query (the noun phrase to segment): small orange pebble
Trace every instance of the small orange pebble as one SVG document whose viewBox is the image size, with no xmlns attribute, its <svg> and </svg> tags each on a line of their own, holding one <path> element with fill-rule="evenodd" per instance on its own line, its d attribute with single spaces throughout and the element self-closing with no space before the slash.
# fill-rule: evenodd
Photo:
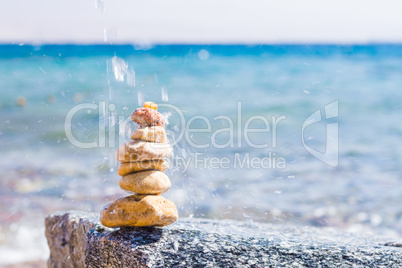
<svg viewBox="0 0 402 268">
<path fill-rule="evenodd" d="M 21 107 L 25 106 L 27 102 L 26 98 L 22 96 L 19 96 L 16 100 L 16 104 Z"/>
<path fill-rule="evenodd" d="M 147 102 L 144 102 L 143 107 L 148 108 L 155 110 L 159 109 L 158 108 L 158 105 L 153 102 L 149 101 L 145 101 Z"/>
</svg>

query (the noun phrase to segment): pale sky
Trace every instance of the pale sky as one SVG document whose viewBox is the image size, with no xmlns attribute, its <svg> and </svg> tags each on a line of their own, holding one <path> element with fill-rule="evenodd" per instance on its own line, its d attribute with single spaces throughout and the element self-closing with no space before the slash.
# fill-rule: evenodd
<svg viewBox="0 0 402 268">
<path fill-rule="evenodd" d="M 104 29 L 108 29 L 109 43 L 238 43 L 347 43 L 402 42 L 402 0 L 383 0 L 379 1 L 363 0 L 337 0 L 333 1 L 317 0 L 242 0 L 197 0 L 97 0 L 104 3 L 104 11 L 95 7 L 95 0 L 0 0 L 0 43 L 104 43 Z"/>
</svg>

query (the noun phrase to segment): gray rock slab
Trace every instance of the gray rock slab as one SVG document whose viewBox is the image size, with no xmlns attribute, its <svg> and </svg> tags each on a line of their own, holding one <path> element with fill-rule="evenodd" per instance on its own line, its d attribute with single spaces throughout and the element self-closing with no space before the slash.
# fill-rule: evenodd
<svg viewBox="0 0 402 268">
<path fill-rule="evenodd" d="M 50 250 L 49 267 L 402 267 L 402 247 L 400 247 L 400 238 L 390 238 L 366 234 L 340 233 L 333 230 L 308 227 L 241 222 L 228 220 L 184 219 L 164 228 L 156 228 L 152 227 L 111 229 L 100 225 L 98 214 L 70 211 L 72 212 L 57 212 L 48 216 L 45 221 L 47 238 Z"/>
</svg>

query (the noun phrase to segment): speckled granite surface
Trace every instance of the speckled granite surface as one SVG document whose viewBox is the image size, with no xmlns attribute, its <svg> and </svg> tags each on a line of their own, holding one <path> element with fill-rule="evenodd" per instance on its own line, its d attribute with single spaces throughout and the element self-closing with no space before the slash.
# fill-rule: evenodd
<svg viewBox="0 0 402 268">
<path fill-rule="evenodd" d="M 239 222 L 227 220 L 182 219 L 170 226 L 162 228 L 135 228 L 113 229 L 106 228 L 101 225 L 97 214 L 78 212 L 59 212 L 49 215 L 46 219 L 46 233 L 51 253 L 48 263 L 49 267 L 306 267 L 382 267 L 402 267 L 402 248 L 397 246 L 400 238 L 375 237 L 371 235 L 344 233 L 335 232 L 328 229 L 321 229 L 306 227 Z"/>
</svg>

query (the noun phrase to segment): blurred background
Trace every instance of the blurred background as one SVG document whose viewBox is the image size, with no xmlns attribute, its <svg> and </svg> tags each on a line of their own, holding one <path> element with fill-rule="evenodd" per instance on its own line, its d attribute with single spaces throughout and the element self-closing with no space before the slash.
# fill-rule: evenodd
<svg viewBox="0 0 402 268">
<path fill-rule="evenodd" d="M 196 149 L 183 139 L 175 147 L 175 158 L 194 160 L 195 154 L 211 157 L 234 159 L 235 155 L 263 158 L 273 153 L 286 160 L 286 168 L 219 168 L 173 165 L 168 172 L 173 186 L 164 196 L 175 202 L 181 217 L 197 217 L 330 227 L 350 232 L 369 232 L 399 237 L 402 233 L 402 121 L 402 29 L 401 2 L 394 0 L 382 1 L 380 5 L 365 1 L 338 1 L 331 3 L 316 0 L 304 1 L 163 1 L 159 0 L 141 1 L 76 0 L 70 1 L 0 1 L 0 213 L 0 267 L 44 267 L 48 254 L 44 231 L 44 217 L 55 210 L 79 210 L 99 213 L 104 205 L 125 194 L 118 186 L 117 163 L 114 159 L 114 150 L 136 127 L 130 124 L 123 132 L 115 132 L 114 144 L 108 140 L 119 116 L 127 118 L 145 100 L 178 106 L 187 120 L 200 114 L 211 120 L 213 130 L 228 128 L 227 121 L 212 118 L 222 115 L 233 119 L 235 130 L 244 125 L 248 118 L 257 115 L 268 118 L 286 116 L 277 129 L 277 146 L 272 145 L 272 133 L 253 136 L 255 144 L 270 143 L 270 148 L 256 149 L 246 143 L 242 133 L 234 132 L 234 141 L 242 140 L 242 146 Z M 339 116 L 331 121 L 339 123 L 339 165 L 332 167 L 316 159 L 304 148 L 302 140 L 302 125 L 309 116 L 334 101 L 339 102 Z M 107 146 L 84 149 L 73 145 L 66 136 L 65 123 L 67 114 L 79 104 L 114 104 L 117 108 L 110 111 L 85 108 L 78 111 L 71 120 L 71 131 L 82 142 L 97 141 L 105 135 Z M 327 121 L 321 121 L 304 129 L 304 142 L 319 151 L 325 151 Z M 181 127 L 178 115 L 162 109 L 169 121 L 168 132 L 171 140 L 178 136 Z M 192 139 L 202 143 L 211 143 L 211 133 L 194 133 Z M 224 134 L 212 137 L 219 144 L 225 144 L 230 137 Z M 195 121 L 191 128 L 205 128 L 203 121 Z M 242 120 L 238 121 L 238 101 L 242 107 Z M 255 120 L 253 128 L 264 127 Z"/>
</svg>

